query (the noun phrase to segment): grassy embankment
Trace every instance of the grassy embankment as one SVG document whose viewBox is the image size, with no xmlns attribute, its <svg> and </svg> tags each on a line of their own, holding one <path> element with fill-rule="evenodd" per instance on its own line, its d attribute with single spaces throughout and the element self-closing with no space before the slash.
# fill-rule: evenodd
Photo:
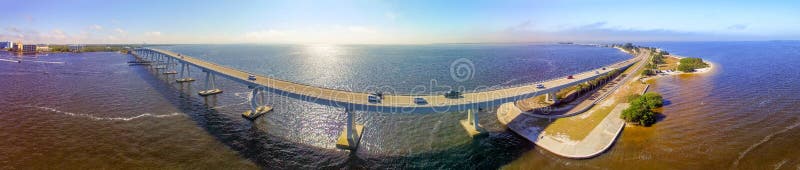
<svg viewBox="0 0 800 170">
<path fill-rule="evenodd" d="M 580 115 L 564 118 L 557 119 L 553 122 L 549 122 L 545 118 L 536 123 L 542 123 L 540 127 L 545 127 L 543 133 L 549 135 L 562 136 L 569 140 L 578 141 L 583 139 L 614 109 L 618 103 L 626 103 L 629 95 L 641 93 L 647 85 L 638 81 L 623 82 L 620 88 L 617 89 L 616 93 L 611 94 L 605 101 L 598 104 L 588 111 Z M 634 71 L 635 65 L 623 71 L 622 74 L 628 76 L 639 76 Z M 631 49 L 629 50 L 637 53 L 633 54 L 639 54 L 636 51 L 647 53 L 649 53 L 649 49 Z M 644 63 L 636 63 L 640 65 Z"/>
</svg>

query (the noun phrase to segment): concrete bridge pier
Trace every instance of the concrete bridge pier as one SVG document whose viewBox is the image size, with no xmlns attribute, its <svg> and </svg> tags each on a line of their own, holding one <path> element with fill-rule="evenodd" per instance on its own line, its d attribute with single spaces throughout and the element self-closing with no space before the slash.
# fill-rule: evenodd
<svg viewBox="0 0 800 170">
<path fill-rule="evenodd" d="M 176 79 L 176 82 L 181 83 L 183 83 L 192 82 L 196 80 L 190 77 L 190 72 L 189 65 L 183 62 L 181 62 L 181 67 L 180 78 Z"/>
<path fill-rule="evenodd" d="M 167 60 L 166 70 L 168 70 L 163 73 L 164 74 L 168 75 L 171 74 L 177 74 L 177 71 L 175 71 L 174 66 L 174 62 L 173 58 L 169 57 L 165 60 Z"/>
<path fill-rule="evenodd" d="M 546 101 L 551 102 L 554 104 L 556 104 L 558 102 L 558 98 L 556 94 L 556 92 L 551 92 L 546 94 Z"/>
<path fill-rule="evenodd" d="M 201 96 L 206 96 L 218 94 L 223 92 L 221 91 L 223 90 L 216 88 L 215 84 L 215 74 L 211 73 L 211 71 L 205 70 L 203 71 L 206 72 L 206 76 L 204 90 L 199 91 L 198 94 Z"/>
<path fill-rule="evenodd" d="M 157 53 L 153 56 L 155 57 L 155 62 L 156 64 L 155 69 L 158 70 L 162 69 L 166 69 L 166 65 L 164 63 L 164 58 L 163 54 L 159 53 Z"/>
<path fill-rule="evenodd" d="M 356 124 L 354 121 L 352 110 L 348 108 L 345 108 L 346 118 L 346 126 L 343 130 L 336 143 L 336 147 L 341 149 L 356 150 L 358 147 L 359 142 L 360 144 L 360 139 L 362 136 L 364 126 L 360 124 Z"/>
<path fill-rule="evenodd" d="M 254 87 L 251 91 L 251 95 L 249 96 L 250 106 L 250 110 L 246 111 L 242 114 L 242 116 L 248 119 L 253 120 L 262 115 L 272 110 L 272 106 L 265 105 L 266 98 L 265 95 L 266 87 L 262 86 Z"/>
<path fill-rule="evenodd" d="M 473 112 L 473 109 L 468 109 L 467 112 L 467 119 L 461 120 L 460 119 L 460 123 L 470 136 L 474 136 L 479 134 L 483 132 L 484 131 L 482 127 L 480 126 L 478 117 L 476 112 Z"/>
</svg>

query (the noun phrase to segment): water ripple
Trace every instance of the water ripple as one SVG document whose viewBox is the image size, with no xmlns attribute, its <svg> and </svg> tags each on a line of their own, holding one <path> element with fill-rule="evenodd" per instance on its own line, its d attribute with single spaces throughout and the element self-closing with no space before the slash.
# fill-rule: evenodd
<svg viewBox="0 0 800 170">
<path fill-rule="evenodd" d="M 763 139 L 747 148 L 747 149 L 740 153 L 738 158 L 732 163 L 732 168 L 733 168 L 737 167 L 741 159 L 743 159 L 746 155 L 757 147 L 769 141 L 776 135 L 778 135 L 786 132 L 799 126 L 800 126 L 800 122 L 796 122 L 795 124 L 788 126 L 781 130 L 774 133 L 768 135 L 763 138 Z"/>
<path fill-rule="evenodd" d="M 145 113 L 130 117 L 100 117 L 89 114 L 81 113 L 76 113 L 64 111 L 59 110 L 54 108 L 38 106 L 23 106 L 26 107 L 30 107 L 53 112 L 70 116 L 77 117 L 82 117 L 89 118 L 93 120 L 97 120 L 120 121 L 128 121 L 140 118 L 148 117 L 159 118 L 164 118 L 184 115 L 184 114 L 176 112 L 168 114 L 159 114 Z"/>
</svg>

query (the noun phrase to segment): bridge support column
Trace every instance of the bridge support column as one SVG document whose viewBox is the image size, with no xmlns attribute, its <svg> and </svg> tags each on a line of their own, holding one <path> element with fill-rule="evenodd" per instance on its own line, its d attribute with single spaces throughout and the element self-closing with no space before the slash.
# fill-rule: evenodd
<svg viewBox="0 0 800 170">
<path fill-rule="evenodd" d="M 266 98 L 265 97 L 265 91 L 266 87 L 262 86 L 259 86 L 252 89 L 251 94 L 249 97 L 250 105 L 250 110 L 246 111 L 242 114 L 242 116 L 248 119 L 253 120 L 258 117 L 266 113 L 271 111 L 273 109 L 271 106 L 265 105 Z"/>
<path fill-rule="evenodd" d="M 191 82 L 195 81 L 194 79 L 190 77 L 189 65 L 183 62 L 181 62 L 181 67 L 180 78 L 176 79 L 176 82 L 181 83 Z"/>
<path fill-rule="evenodd" d="M 175 71 L 174 66 L 174 62 L 173 58 L 169 57 L 167 59 L 166 71 L 162 74 L 177 74 L 177 71 Z"/>
<path fill-rule="evenodd" d="M 354 121 L 352 110 L 345 108 L 346 118 L 346 126 L 343 130 L 337 141 L 336 146 L 341 149 L 356 150 L 360 141 L 362 134 L 364 126 L 356 123 Z"/>
<path fill-rule="evenodd" d="M 161 53 L 154 53 L 154 61 L 156 64 L 155 69 L 157 70 L 162 69 L 166 69 L 166 66 L 163 61 L 163 57 Z"/>
<path fill-rule="evenodd" d="M 206 96 L 213 95 L 217 94 L 222 93 L 222 90 L 216 88 L 215 83 L 215 75 L 209 71 L 208 70 L 204 70 L 205 73 L 206 71 L 206 78 L 205 83 L 204 90 L 199 91 L 198 94 L 201 96 Z"/>
<path fill-rule="evenodd" d="M 546 96 L 546 101 L 552 101 L 553 104 L 556 104 L 558 102 L 558 98 L 556 94 L 556 92 L 550 92 L 552 93 L 547 93 Z"/>
<path fill-rule="evenodd" d="M 468 109 L 467 112 L 467 119 L 461 120 L 460 119 L 460 123 L 470 136 L 474 136 L 479 134 L 483 132 L 483 128 L 480 126 L 478 117 L 476 112 L 473 112 L 473 109 Z"/>
</svg>

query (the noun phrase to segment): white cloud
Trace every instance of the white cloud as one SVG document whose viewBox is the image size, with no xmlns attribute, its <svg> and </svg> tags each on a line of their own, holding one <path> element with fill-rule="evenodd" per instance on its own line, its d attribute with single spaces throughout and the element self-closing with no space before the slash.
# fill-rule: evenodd
<svg viewBox="0 0 800 170">
<path fill-rule="evenodd" d="M 120 28 L 116 28 L 115 31 L 116 32 L 119 34 L 126 35 L 128 32 L 127 31 Z"/>
<path fill-rule="evenodd" d="M 89 27 L 92 29 L 96 30 L 100 31 L 98 30 L 103 30 L 103 27 L 99 25 L 96 24 Z"/>
<path fill-rule="evenodd" d="M 48 38 L 49 36 L 49 38 L 61 40 L 69 38 L 68 37 L 68 35 L 66 33 L 59 29 L 54 29 L 49 33 L 42 37 Z"/>
<path fill-rule="evenodd" d="M 163 34 L 160 32 L 156 31 L 153 31 L 149 32 L 145 32 L 144 35 L 147 36 L 160 36 Z"/>
</svg>

